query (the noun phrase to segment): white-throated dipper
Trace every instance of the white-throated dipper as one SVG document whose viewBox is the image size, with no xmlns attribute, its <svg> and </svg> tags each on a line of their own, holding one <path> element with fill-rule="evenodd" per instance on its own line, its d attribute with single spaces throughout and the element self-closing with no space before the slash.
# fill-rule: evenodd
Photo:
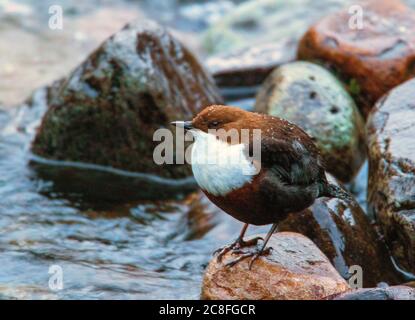
<svg viewBox="0 0 415 320">
<path fill-rule="evenodd" d="M 205 108 L 191 121 L 176 121 L 171 123 L 191 132 L 195 139 L 192 149 L 192 170 L 197 183 L 210 200 L 228 214 L 245 223 L 239 236 L 235 242 L 216 251 L 219 261 L 226 252 L 231 251 L 242 253 L 238 258 L 226 264 L 230 266 L 246 258 L 251 257 L 249 268 L 260 255 L 268 253 L 270 248 L 266 248 L 267 243 L 280 222 L 290 213 L 300 212 L 310 206 L 318 197 L 336 197 L 349 200 L 350 196 L 343 190 L 327 181 L 319 152 L 311 137 L 300 128 L 286 120 L 268 115 L 250 112 L 235 107 L 214 105 Z M 273 224 L 260 249 L 245 253 L 240 249 L 250 245 L 255 245 L 260 238 L 244 241 L 243 238 L 249 224 L 258 225 Z M 260 155 L 252 154 L 255 143 L 255 130 L 260 132 Z M 232 135 L 226 135 L 231 132 L 239 133 L 236 138 Z"/>
</svg>

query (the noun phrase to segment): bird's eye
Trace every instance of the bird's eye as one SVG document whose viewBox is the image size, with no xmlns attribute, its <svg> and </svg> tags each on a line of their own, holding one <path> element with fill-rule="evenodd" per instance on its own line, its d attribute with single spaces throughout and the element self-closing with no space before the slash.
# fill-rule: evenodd
<svg viewBox="0 0 415 320">
<path fill-rule="evenodd" d="M 213 128 L 218 126 L 219 125 L 219 121 L 212 121 L 211 123 L 210 121 L 210 126 L 209 127 Z"/>
</svg>

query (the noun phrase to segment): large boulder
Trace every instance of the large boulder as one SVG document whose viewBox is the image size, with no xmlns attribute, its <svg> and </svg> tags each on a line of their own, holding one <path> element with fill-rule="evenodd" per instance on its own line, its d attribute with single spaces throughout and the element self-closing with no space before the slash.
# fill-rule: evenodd
<svg viewBox="0 0 415 320">
<path fill-rule="evenodd" d="M 357 11 L 350 13 L 350 6 L 336 13 L 331 14 L 322 19 L 310 28 L 303 37 L 299 45 L 298 54 L 299 59 L 318 61 L 335 70 L 341 78 L 348 83 L 349 90 L 357 99 L 358 106 L 366 117 L 376 100 L 395 86 L 415 75 L 414 63 L 415 59 L 415 12 L 396 0 L 378 1 L 373 0 L 359 3 L 361 7 L 361 14 Z M 358 18 L 362 18 L 362 25 L 359 26 Z"/>
<path fill-rule="evenodd" d="M 307 238 L 299 234 L 288 232 L 281 232 L 273 235 L 268 243 L 273 249 L 269 255 L 259 257 L 253 265 L 251 270 L 247 269 L 249 260 L 244 260 L 230 268 L 224 265 L 231 260 L 237 258 L 239 254 L 226 253 L 221 263 L 214 257 L 205 271 L 202 290 L 202 299 L 248 299 L 287 300 L 296 299 L 300 300 L 321 299 L 331 295 L 349 290 L 349 286 L 337 272 L 323 253 Z M 253 247 L 243 249 L 245 251 L 252 250 Z"/>
<path fill-rule="evenodd" d="M 189 51 L 163 28 L 151 21 L 140 23 L 131 23 L 109 38 L 63 81 L 50 96 L 48 103 L 49 109 L 45 115 L 31 147 L 34 153 L 45 158 L 92 163 L 137 172 L 151 173 L 167 178 L 181 178 L 191 174 L 189 166 L 177 165 L 158 166 L 153 159 L 153 149 L 159 142 L 153 140 L 153 134 L 157 129 L 168 127 L 170 121 L 181 119 L 190 119 L 205 106 L 223 102 L 212 79 Z"/>
<path fill-rule="evenodd" d="M 328 300 L 415 300 L 415 289 L 402 285 L 400 286 L 396 286 L 381 288 L 371 288 L 359 289 L 350 291 L 329 297 L 328 296 Z"/>
<path fill-rule="evenodd" d="M 415 273 L 415 146 L 414 142 L 415 132 L 415 106 L 413 102 L 415 98 L 415 80 L 410 80 L 390 91 L 388 95 L 382 98 L 376 105 L 368 120 L 367 129 L 368 133 L 369 167 L 368 202 L 380 225 L 387 243 L 399 265 L 407 271 Z"/>
<path fill-rule="evenodd" d="M 367 217 L 359 205 L 355 202 L 348 202 L 335 198 L 318 198 L 311 207 L 301 212 L 289 215 L 278 227 L 278 231 L 289 231 L 301 233 L 311 239 L 328 258 L 343 278 L 348 279 L 356 273 L 352 266 L 360 266 L 362 271 L 362 281 L 364 287 L 373 287 L 382 282 L 393 284 L 401 283 L 403 279 L 395 269 L 390 259 L 389 253 L 385 245 L 369 222 Z"/>
<path fill-rule="evenodd" d="M 292 62 L 284 65 L 273 71 L 263 84 L 257 95 L 255 106 L 255 111 L 265 113 L 286 119 L 298 125 L 314 138 L 324 160 L 328 171 L 343 182 L 349 182 L 358 171 L 365 158 L 365 145 L 364 140 L 365 130 L 363 121 L 352 99 L 337 79 L 325 69 L 317 65 L 306 62 Z"/>
</svg>

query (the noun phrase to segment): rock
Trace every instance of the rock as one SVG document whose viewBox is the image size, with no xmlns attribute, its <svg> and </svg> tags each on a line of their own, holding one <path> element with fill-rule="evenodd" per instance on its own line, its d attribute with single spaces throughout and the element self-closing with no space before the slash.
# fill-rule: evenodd
<svg viewBox="0 0 415 320">
<path fill-rule="evenodd" d="M 368 201 L 370 208 L 377 219 L 389 248 L 400 267 L 415 274 L 415 146 L 414 142 L 415 132 L 415 107 L 413 103 L 415 96 L 415 80 L 410 80 L 390 91 L 388 95 L 379 100 L 369 118 L 367 123 L 368 139 L 369 176 L 368 191 Z"/>
<path fill-rule="evenodd" d="M 400 285 L 402 286 L 395 286 L 383 288 L 371 288 L 359 289 L 339 294 L 328 298 L 330 300 L 415 300 L 415 289 L 406 286 Z"/>
<path fill-rule="evenodd" d="M 349 272 L 349 268 L 356 265 L 362 267 L 363 277 L 363 287 L 375 287 L 379 282 L 384 281 L 390 284 L 398 284 L 403 280 L 394 267 L 390 259 L 388 251 L 383 241 L 382 242 L 360 206 L 356 203 L 348 202 L 335 198 L 318 198 L 311 207 L 299 213 L 289 215 L 278 227 L 278 231 L 289 231 L 301 233 L 311 239 L 328 258 L 343 278 L 349 279 L 355 272 Z"/>
<path fill-rule="evenodd" d="M 68 200 L 77 202 L 81 199 L 91 204 L 97 203 L 101 205 L 140 200 L 177 199 L 197 189 L 197 185 L 192 176 L 172 179 L 150 174 L 137 173 L 98 165 L 74 162 L 66 162 L 43 158 L 29 153 L 29 162 L 32 178 L 40 179 L 48 184 L 48 188 L 42 189 L 42 193 L 53 198 L 57 195 Z M 28 135 L 28 140 L 32 138 L 41 119 L 47 110 L 49 102 L 57 96 L 59 88 L 64 81 L 60 79 L 48 86 L 42 87 L 34 91 L 32 95 L 20 106 L 15 111 L 14 120 L 7 123 L 7 131 Z"/>
<path fill-rule="evenodd" d="M 202 41 L 203 46 L 206 51 L 211 54 L 219 54 L 228 53 L 235 50 L 247 48 L 265 43 L 273 43 L 277 44 L 284 41 L 291 40 L 297 43 L 310 24 L 314 22 L 325 14 L 341 7 L 342 4 L 337 0 L 327 0 L 321 3 L 314 2 L 311 6 L 308 0 L 293 0 L 289 1 L 271 0 L 250 0 L 239 5 L 228 14 L 215 23 L 204 33 Z"/>
<path fill-rule="evenodd" d="M 230 53 L 216 55 L 209 58 L 206 63 L 222 93 L 226 97 L 231 97 L 245 95 L 245 96 L 254 95 L 258 85 L 260 85 L 271 72 L 275 68 L 285 63 L 295 60 L 296 55 L 297 43 L 293 41 L 282 41 L 277 43 L 260 44 L 253 47 L 235 51 Z"/>
<path fill-rule="evenodd" d="M 308 62 L 292 62 L 284 65 L 273 71 L 263 84 L 257 95 L 255 110 L 261 112 L 281 117 L 293 122 L 302 128 L 314 138 L 319 148 L 326 165 L 327 170 L 343 182 L 348 182 L 355 176 L 365 159 L 364 124 L 360 115 L 353 101 L 337 79 L 322 67 Z"/>
<path fill-rule="evenodd" d="M 223 102 L 213 81 L 190 52 L 169 34 L 165 29 L 150 21 L 129 24 L 106 41 L 78 67 L 69 76 L 60 86 L 56 94 L 52 94 L 48 110 L 43 119 L 32 146 L 33 153 L 43 157 L 57 160 L 78 161 L 102 165 L 137 172 L 149 173 L 168 178 L 182 178 L 191 174 L 189 166 L 177 165 L 160 166 L 155 164 L 153 157 L 153 149 L 159 142 L 153 140 L 153 132 L 160 128 L 170 127 L 168 122 L 179 119 L 189 119 L 207 105 Z"/>
<path fill-rule="evenodd" d="M 35 157 L 30 160 L 30 167 L 34 169 L 32 176 L 45 182 L 51 182 L 47 194 L 52 196 L 58 194 L 62 198 L 72 200 L 81 198 L 89 203 L 116 203 L 140 200 L 149 200 L 172 199 L 184 196 L 197 188 L 197 185 L 193 177 L 188 177 L 172 179 L 149 174 L 136 173 L 120 170 L 113 170 L 101 166 L 72 163 L 64 163 L 57 161 L 46 160 L 42 158 Z"/>
<path fill-rule="evenodd" d="M 300 42 L 298 52 L 298 59 L 318 61 L 336 71 L 340 77 L 348 83 L 349 90 L 356 98 L 357 104 L 365 117 L 377 99 L 394 87 L 415 75 L 414 63 L 415 59 L 415 12 L 408 8 L 399 1 L 393 0 L 379 2 L 374 0 L 360 3 L 363 14 L 362 27 L 351 28 L 347 27 L 359 14 L 351 14 L 348 7 L 341 11 L 329 15 L 318 22 L 307 31 Z"/>
<path fill-rule="evenodd" d="M 239 256 L 235 254 L 227 253 L 223 258 L 223 263 L 219 263 L 214 257 L 205 271 L 202 290 L 202 299 L 250 299 L 254 300 L 267 299 L 289 300 L 294 299 L 304 300 L 315 299 L 321 299 L 331 295 L 349 290 L 349 286 L 341 277 L 320 250 L 307 238 L 299 234 L 287 232 L 273 234 L 268 245 L 274 248 L 269 255 L 261 257 L 256 260 L 251 270 L 247 270 L 249 259 L 241 262 L 230 268 L 222 264 Z M 252 247 L 243 249 L 246 250 L 252 249 Z"/>
<path fill-rule="evenodd" d="M 61 161 L 43 158 L 29 152 L 27 156 L 30 166 L 31 178 L 40 179 L 48 188 L 42 188 L 42 193 L 53 198 L 57 196 L 76 202 L 80 199 L 92 204 L 116 203 L 140 200 L 152 200 L 178 198 L 197 189 L 197 184 L 192 176 L 180 178 L 164 178 L 157 175 L 138 172 L 134 172 L 111 168 L 94 164 Z M 12 112 L 7 112 L 8 119 L 4 124 L 5 128 L 3 130 L 0 116 L 0 128 L 10 135 L 17 136 L 25 135 L 25 141 L 31 141 L 41 120 L 48 108 L 48 102 L 57 96 L 59 88 L 64 81 L 59 79 L 50 85 L 38 88 L 26 101 Z"/>
</svg>

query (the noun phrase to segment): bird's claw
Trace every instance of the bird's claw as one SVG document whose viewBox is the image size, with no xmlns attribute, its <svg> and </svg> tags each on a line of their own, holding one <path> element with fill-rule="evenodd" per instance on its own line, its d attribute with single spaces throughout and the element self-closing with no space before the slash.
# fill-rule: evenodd
<svg viewBox="0 0 415 320">
<path fill-rule="evenodd" d="M 256 237 L 245 241 L 239 238 L 234 242 L 231 244 L 222 247 L 214 251 L 213 255 L 217 255 L 217 261 L 220 262 L 222 261 L 222 257 L 228 252 L 232 251 L 234 253 L 241 253 L 242 248 L 251 246 L 256 245 L 259 240 L 260 240 L 264 241 L 262 237 Z"/>
<path fill-rule="evenodd" d="M 246 258 L 252 257 L 248 265 L 248 269 L 251 270 L 252 266 L 256 259 L 263 255 L 267 255 L 271 252 L 272 248 L 273 247 L 268 247 L 263 250 L 258 250 L 251 252 L 243 253 L 237 258 L 226 263 L 225 266 L 228 267 L 232 267 L 243 260 L 248 259 Z"/>
</svg>

